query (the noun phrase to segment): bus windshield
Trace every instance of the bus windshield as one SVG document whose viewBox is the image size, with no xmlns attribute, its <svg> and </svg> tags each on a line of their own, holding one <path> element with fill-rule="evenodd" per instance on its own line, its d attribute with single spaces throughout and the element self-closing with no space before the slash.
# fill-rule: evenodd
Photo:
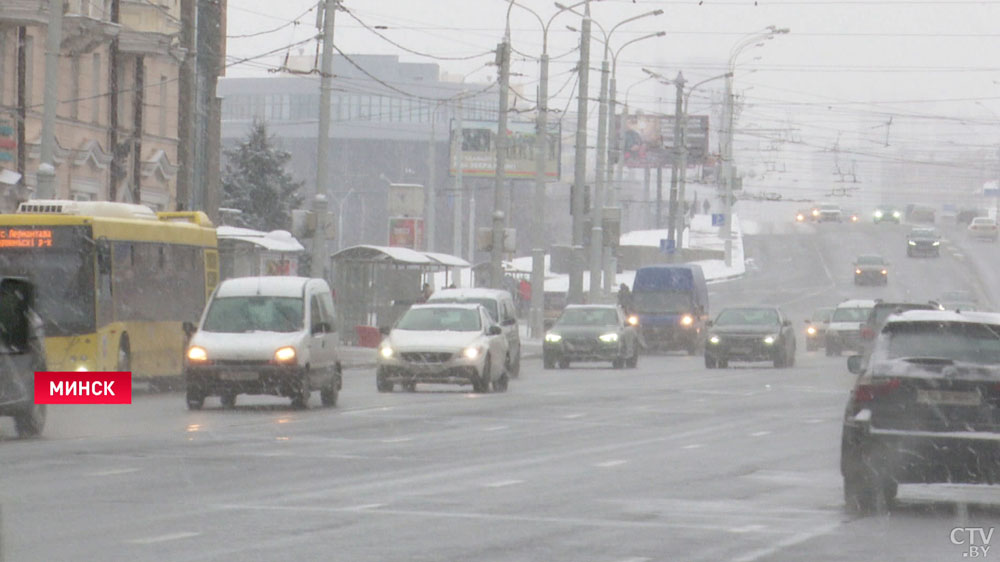
<svg viewBox="0 0 1000 562">
<path fill-rule="evenodd" d="M 95 332 L 95 278 L 93 253 L 79 248 L 38 251 L 29 249 L 3 249 L 0 253 L 0 274 L 11 276 L 21 276 L 32 280 L 36 287 L 35 309 L 43 320 L 46 336 L 65 336 Z"/>
</svg>

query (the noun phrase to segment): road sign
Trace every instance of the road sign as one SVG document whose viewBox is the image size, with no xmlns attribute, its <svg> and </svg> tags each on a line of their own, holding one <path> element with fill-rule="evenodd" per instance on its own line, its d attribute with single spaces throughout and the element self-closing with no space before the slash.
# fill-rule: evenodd
<svg viewBox="0 0 1000 562">
<path fill-rule="evenodd" d="M 660 239 L 660 252 L 667 254 L 673 254 L 675 251 L 675 240 L 669 239 Z"/>
<path fill-rule="evenodd" d="M 725 226 L 725 215 L 721 213 L 714 213 L 711 215 L 712 219 L 712 226 Z"/>
</svg>

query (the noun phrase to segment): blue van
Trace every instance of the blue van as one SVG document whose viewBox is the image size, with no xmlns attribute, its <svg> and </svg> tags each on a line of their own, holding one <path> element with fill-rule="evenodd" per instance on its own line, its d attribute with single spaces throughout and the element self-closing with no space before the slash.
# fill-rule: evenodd
<svg viewBox="0 0 1000 562">
<path fill-rule="evenodd" d="M 696 264 L 644 266 L 636 271 L 631 297 L 631 312 L 638 316 L 639 331 L 644 347 L 648 350 L 684 350 L 693 355 L 699 353 L 703 343 L 704 326 L 709 316 L 708 290 L 702 267 Z"/>
</svg>

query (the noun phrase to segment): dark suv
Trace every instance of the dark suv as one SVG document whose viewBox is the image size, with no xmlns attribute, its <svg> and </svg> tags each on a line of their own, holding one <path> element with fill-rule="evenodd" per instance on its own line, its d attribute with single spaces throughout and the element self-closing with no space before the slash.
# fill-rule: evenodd
<svg viewBox="0 0 1000 562">
<path fill-rule="evenodd" d="M 851 372 L 859 375 L 848 399 L 843 422 L 841 465 L 847 509 L 861 512 L 882 511 L 893 503 L 900 483 L 940 483 L 979 484 L 1000 482 L 1000 314 L 990 313 L 912 310 L 889 318 L 877 338 L 872 355 L 865 366 L 861 356 L 852 356 L 847 363 Z"/>
<path fill-rule="evenodd" d="M 4 356 L 0 364 L 0 416 L 10 416 L 14 418 L 16 432 L 20 438 L 34 437 L 41 434 L 46 420 L 46 406 L 34 403 L 34 372 L 46 370 L 42 325 L 40 318 L 33 312 L 34 286 L 24 278 L 0 278 L 0 355 Z"/>
</svg>

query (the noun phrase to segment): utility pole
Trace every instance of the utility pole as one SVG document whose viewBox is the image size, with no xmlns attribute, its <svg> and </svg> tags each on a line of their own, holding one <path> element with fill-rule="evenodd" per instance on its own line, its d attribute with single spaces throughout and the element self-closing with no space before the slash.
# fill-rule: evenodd
<svg viewBox="0 0 1000 562">
<path fill-rule="evenodd" d="M 502 263 L 504 236 L 504 189 L 506 177 L 505 171 L 506 163 L 507 127 L 510 50 L 510 34 L 507 28 L 503 41 L 498 45 L 496 62 L 499 68 L 499 84 L 500 90 L 499 103 L 498 126 L 496 142 L 496 164 L 492 221 L 490 285 L 493 288 L 502 288 Z"/>
<path fill-rule="evenodd" d="M 572 252 L 568 295 L 567 299 L 570 304 L 582 303 L 583 297 L 582 272 L 576 250 L 584 244 L 584 200 L 586 185 L 587 114 L 588 98 L 588 80 L 591 22 L 590 1 L 585 4 L 585 12 L 581 27 L 580 59 L 578 68 L 579 78 L 577 121 L 575 154 L 574 185 L 571 203 L 573 231 L 572 243 L 574 247 Z M 592 198 L 591 204 L 595 205 L 596 201 Z"/>
<path fill-rule="evenodd" d="M 313 237 L 311 271 L 311 276 L 326 278 L 327 251 L 326 246 L 326 225 L 328 218 L 328 208 L 327 195 L 330 111 L 332 80 L 334 25 L 336 11 L 340 0 L 324 0 L 323 25 L 323 44 L 322 49 L 319 118 L 316 191 L 312 209 L 316 214 L 316 229 Z"/>
<path fill-rule="evenodd" d="M 196 177 L 195 172 L 196 152 L 197 90 L 197 0 L 181 0 L 181 43 L 186 53 L 179 72 L 178 121 L 178 137 L 180 141 L 178 148 L 177 192 L 176 196 L 177 210 L 195 210 Z"/>
<path fill-rule="evenodd" d="M 452 200 L 453 216 L 452 243 L 452 252 L 454 256 L 462 256 L 462 218 L 463 184 L 462 147 L 463 142 L 462 121 L 463 103 L 460 95 L 457 104 L 454 130 L 452 134 L 452 147 L 451 154 L 454 155 L 455 177 L 453 187 L 453 196 Z"/>
<path fill-rule="evenodd" d="M 436 116 L 437 110 L 441 107 L 440 104 L 431 110 L 431 130 L 428 151 L 428 184 L 425 189 L 425 208 L 424 249 L 428 251 L 434 251 L 436 247 L 434 242 L 435 238 L 436 214 L 435 204 L 436 200 Z"/>
<path fill-rule="evenodd" d="M 547 112 L 549 57 L 546 47 L 541 55 L 536 124 L 536 145 L 534 209 L 534 242 L 532 252 L 531 290 L 530 311 L 530 325 L 532 337 L 540 338 L 544 331 L 543 317 L 544 313 L 544 275 L 545 235 L 545 212 L 546 158 L 548 151 L 548 125 Z"/>
<path fill-rule="evenodd" d="M 55 125 L 58 101 L 59 63 L 62 35 L 63 0 L 49 0 L 49 17 L 46 40 L 44 102 L 42 132 L 40 152 L 40 163 L 36 173 L 36 186 L 35 197 L 41 199 L 50 199 L 55 197 L 55 177 L 56 173 L 54 165 Z"/>
<path fill-rule="evenodd" d="M 673 241 L 675 250 L 680 246 L 677 242 L 677 208 L 679 204 L 678 199 L 678 179 L 681 162 L 681 149 L 679 145 L 682 141 L 681 136 L 683 105 L 683 95 L 684 79 L 680 71 L 674 81 L 676 94 L 673 136 L 674 140 L 674 158 L 671 173 L 671 187 L 669 199 L 668 240 Z"/>
<path fill-rule="evenodd" d="M 603 211 L 605 204 L 604 182 L 605 178 L 607 123 L 607 101 L 606 94 L 608 86 L 609 66 L 606 46 L 601 68 L 601 77 L 598 122 L 595 177 L 591 208 L 590 273 L 589 302 L 596 303 L 602 294 L 602 285 L 601 281 L 603 270 L 602 262 L 603 250 Z"/>
<path fill-rule="evenodd" d="M 725 263 L 727 267 L 732 265 L 732 230 L 731 226 L 732 216 L 731 202 L 733 189 L 732 145 L 733 139 L 733 101 L 732 64 L 728 75 L 725 80 L 725 91 L 722 121 L 723 129 L 721 136 L 723 143 L 721 152 L 722 162 L 722 172 L 719 177 L 722 183 L 722 192 L 724 220 L 721 231 L 721 235 L 724 241 L 724 253 Z"/>
</svg>

